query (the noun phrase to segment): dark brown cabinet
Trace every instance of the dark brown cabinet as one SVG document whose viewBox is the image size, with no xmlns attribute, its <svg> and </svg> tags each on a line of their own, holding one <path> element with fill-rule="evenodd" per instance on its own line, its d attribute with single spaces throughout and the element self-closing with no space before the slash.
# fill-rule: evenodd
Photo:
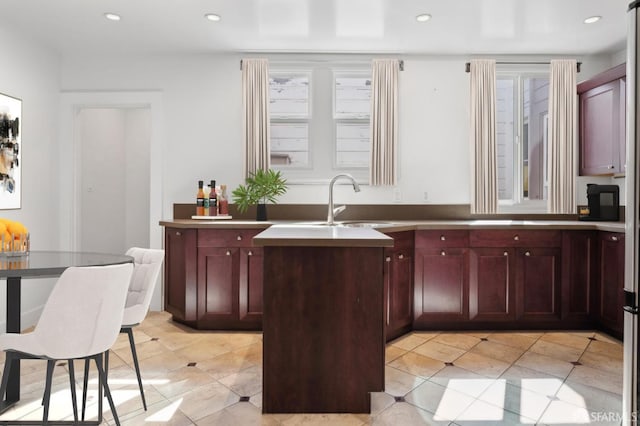
<svg viewBox="0 0 640 426">
<path fill-rule="evenodd" d="M 580 175 L 606 175 L 624 173 L 626 160 L 625 138 L 626 98 L 626 64 L 622 64 L 578 85 L 580 116 Z"/>
<path fill-rule="evenodd" d="M 594 231 L 576 231 L 563 231 L 562 257 L 563 261 L 562 276 L 562 318 L 567 327 L 589 324 L 593 319 L 591 307 L 593 296 L 596 292 L 596 272 L 598 268 L 594 265 L 598 250 L 598 233 Z"/>
<path fill-rule="evenodd" d="M 165 235 L 165 310 L 171 313 L 175 319 L 190 325 L 195 325 L 197 313 L 197 295 L 196 248 L 196 239 L 197 231 L 193 229 L 187 229 L 165 228 Z"/>
<path fill-rule="evenodd" d="M 419 328 L 435 328 L 466 321 L 469 316 L 469 298 L 468 273 L 469 269 L 468 242 L 468 231 L 449 230 L 437 231 L 425 230 L 416 232 L 415 257 L 414 302 L 414 327 Z"/>
<path fill-rule="evenodd" d="M 413 323 L 413 274 L 414 232 L 410 231 L 400 232 L 387 234 L 394 239 L 394 248 L 385 248 L 384 253 L 385 258 L 384 275 L 385 297 L 385 330 L 386 342 L 394 339 L 410 331 Z"/>
<path fill-rule="evenodd" d="M 621 338 L 623 331 L 624 280 L 624 234 L 607 232 L 601 232 L 599 240 L 599 257 L 598 290 L 596 303 L 597 309 L 597 319 L 604 329 L 616 337 Z"/>
<path fill-rule="evenodd" d="M 561 289 L 561 232 L 545 230 L 540 231 L 522 230 L 475 230 L 470 232 L 470 320 L 481 323 L 486 322 L 495 323 L 516 321 L 521 324 L 558 321 L 561 315 L 560 295 Z"/>
<path fill-rule="evenodd" d="M 165 235 L 165 246 L 167 253 L 165 304 L 166 310 L 172 313 L 175 320 L 199 329 L 260 330 L 262 325 L 262 248 L 252 246 L 251 240 L 260 230 L 176 229 L 167 228 Z"/>
</svg>

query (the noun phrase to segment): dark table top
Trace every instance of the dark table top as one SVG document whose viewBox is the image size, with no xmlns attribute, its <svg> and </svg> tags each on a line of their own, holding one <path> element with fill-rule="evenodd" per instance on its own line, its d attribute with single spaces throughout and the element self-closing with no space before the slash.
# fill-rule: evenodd
<svg viewBox="0 0 640 426">
<path fill-rule="evenodd" d="M 67 268 L 71 266 L 100 266 L 127 263 L 133 262 L 133 258 L 127 255 L 83 252 L 55 251 L 31 251 L 27 254 L 18 256 L 0 256 L 0 278 L 11 277 L 39 277 L 58 276 Z"/>
</svg>

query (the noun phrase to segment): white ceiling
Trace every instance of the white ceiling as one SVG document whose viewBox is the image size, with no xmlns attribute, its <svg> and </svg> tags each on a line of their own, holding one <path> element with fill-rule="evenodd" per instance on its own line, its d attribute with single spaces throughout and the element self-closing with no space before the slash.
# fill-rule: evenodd
<svg viewBox="0 0 640 426">
<path fill-rule="evenodd" d="M 156 53 L 256 52 L 335 52 L 475 55 L 480 54 L 568 54 L 583 55 L 617 52 L 625 47 L 628 0 L 2 0 L 0 10 L 0 26 L 34 39 L 57 50 L 62 54 L 91 53 L 118 53 L 133 54 Z M 106 12 L 114 12 L 123 16 L 120 22 L 107 21 L 102 15 Z M 597 24 L 586 25 L 582 21 L 593 14 L 604 17 Z M 414 16 L 427 12 L 434 17 L 426 23 L 418 23 Z M 203 18 L 205 13 L 217 13 L 223 18 L 214 23 Z"/>
</svg>

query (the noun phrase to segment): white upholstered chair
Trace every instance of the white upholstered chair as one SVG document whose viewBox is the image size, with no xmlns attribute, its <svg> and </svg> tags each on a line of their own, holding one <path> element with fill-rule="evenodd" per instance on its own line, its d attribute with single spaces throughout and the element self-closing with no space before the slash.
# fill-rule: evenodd
<svg viewBox="0 0 640 426">
<path fill-rule="evenodd" d="M 133 267 L 131 263 L 118 265 L 94 267 L 70 267 L 64 271 L 57 281 L 44 307 L 37 324 L 32 332 L 22 334 L 8 333 L 0 335 L 0 349 L 7 352 L 0 390 L 0 397 L 4 397 L 7 387 L 9 374 L 14 360 L 25 359 L 47 359 L 47 367 L 44 398 L 42 402 L 44 407 L 43 424 L 47 425 L 53 372 L 57 360 L 68 360 L 74 417 L 77 422 L 77 411 L 73 365 L 73 359 L 94 360 L 116 424 L 120 425 L 102 365 L 102 356 L 115 342 L 121 327 L 121 320 Z"/>
<path fill-rule="evenodd" d="M 139 387 L 144 409 L 147 410 L 146 402 L 135 345 L 132 328 L 142 322 L 146 316 L 150 306 L 151 300 L 160 272 L 164 255 L 164 250 L 158 249 L 148 249 L 135 247 L 130 249 L 125 253 L 134 258 L 134 269 L 129 288 L 126 301 L 120 332 L 127 333 L 131 349 Z M 85 362 L 82 415 L 83 419 L 86 405 L 86 393 L 89 363 Z M 108 350 L 106 356 L 108 371 Z"/>
</svg>

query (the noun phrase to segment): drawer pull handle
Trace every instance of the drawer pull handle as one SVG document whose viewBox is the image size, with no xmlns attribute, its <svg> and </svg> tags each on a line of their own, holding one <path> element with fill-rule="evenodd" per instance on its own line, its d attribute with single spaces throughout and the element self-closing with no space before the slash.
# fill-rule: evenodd
<svg viewBox="0 0 640 426">
<path fill-rule="evenodd" d="M 231 254 L 231 253 L 228 249 L 226 252 L 227 257 L 228 256 L 232 255 Z"/>
<path fill-rule="evenodd" d="M 445 241 L 446 239 L 447 238 L 443 235 L 441 235 L 440 238 L 441 241 Z"/>
<path fill-rule="evenodd" d="M 519 235 L 515 235 L 513 239 L 516 241 L 520 240 L 519 239 Z"/>
<path fill-rule="evenodd" d="M 242 236 L 240 235 L 238 235 L 237 238 L 238 241 L 241 241 L 242 240 Z"/>
<path fill-rule="evenodd" d="M 403 254 L 399 254 L 398 257 L 398 259 L 404 259 L 404 255 Z"/>
<path fill-rule="evenodd" d="M 508 252 L 506 250 L 504 253 L 503 251 L 503 256 L 508 256 Z"/>
<path fill-rule="evenodd" d="M 179 231 L 178 231 L 174 234 L 177 236 L 181 236 L 181 232 Z"/>
<path fill-rule="evenodd" d="M 528 250 L 526 253 L 525 251 L 525 256 L 530 256 L 531 254 Z"/>
<path fill-rule="evenodd" d="M 616 236 L 612 236 L 611 239 L 613 241 L 618 241 L 618 237 Z"/>
<path fill-rule="evenodd" d="M 442 251 L 441 252 L 441 256 L 446 256 L 446 252 L 444 250 Z"/>
<path fill-rule="evenodd" d="M 252 256 L 253 254 L 253 252 L 252 251 L 248 251 L 248 256 Z"/>
<path fill-rule="evenodd" d="M 388 255 L 385 259 L 386 262 L 391 262 L 391 257 L 389 256 Z"/>
</svg>

